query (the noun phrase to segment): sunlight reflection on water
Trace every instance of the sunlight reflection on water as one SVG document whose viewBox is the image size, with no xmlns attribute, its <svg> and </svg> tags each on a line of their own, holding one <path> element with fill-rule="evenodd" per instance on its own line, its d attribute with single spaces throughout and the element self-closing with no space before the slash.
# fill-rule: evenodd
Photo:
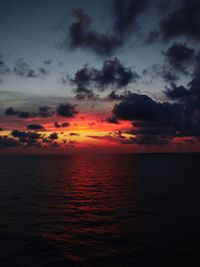
<svg viewBox="0 0 200 267">
<path fill-rule="evenodd" d="M 149 262 L 157 266 L 191 266 L 197 252 L 199 236 L 199 224 L 200 220 L 198 211 L 200 202 L 198 168 L 200 161 L 200 156 L 196 155 L 156 155 L 152 156 L 144 155 L 74 155 L 72 156 L 2 156 L 0 163 L 0 210 L 1 214 L 0 227 L 0 258 L 1 266 L 35 266 L 74 266 L 78 264 L 85 266 L 148 266 Z"/>
</svg>

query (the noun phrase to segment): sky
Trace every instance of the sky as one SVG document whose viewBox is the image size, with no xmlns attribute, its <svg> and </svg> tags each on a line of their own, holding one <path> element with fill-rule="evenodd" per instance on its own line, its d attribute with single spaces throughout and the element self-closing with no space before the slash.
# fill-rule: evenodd
<svg viewBox="0 0 200 267">
<path fill-rule="evenodd" d="M 99 1 L 89 0 L 0 0 L 0 153 L 28 153 L 69 153 L 88 152 L 113 153 L 200 152 L 200 0 L 103 0 Z"/>
</svg>

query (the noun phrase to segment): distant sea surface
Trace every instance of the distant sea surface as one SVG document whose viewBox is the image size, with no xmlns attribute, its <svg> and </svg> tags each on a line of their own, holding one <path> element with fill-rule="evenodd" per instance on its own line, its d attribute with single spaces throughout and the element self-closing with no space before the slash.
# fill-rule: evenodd
<svg viewBox="0 0 200 267">
<path fill-rule="evenodd" d="M 20 156 L 0 156 L 0 267 L 64 267 L 78 266 L 99 267 L 160 266 L 200 266 L 200 154 L 154 154 L 152 155 L 88 155 Z"/>
</svg>

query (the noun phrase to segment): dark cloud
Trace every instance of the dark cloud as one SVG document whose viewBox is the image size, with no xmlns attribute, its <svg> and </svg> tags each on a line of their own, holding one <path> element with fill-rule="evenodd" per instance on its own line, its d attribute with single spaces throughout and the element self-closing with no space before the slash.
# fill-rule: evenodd
<svg viewBox="0 0 200 267">
<path fill-rule="evenodd" d="M 93 139 L 102 140 L 110 141 L 116 143 L 121 143 L 121 139 L 118 137 L 113 136 L 109 135 L 101 136 L 97 136 L 93 135 L 95 136 L 90 135 L 86 136 Z"/>
<path fill-rule="evenodd" d="M 15 138 L 17 138 L 18 143 L 19 145 L 28 146 L 35 146 L 39 147 L 41 146 L 39 140 L 41 138 L 41 134 L 39 134 L 35 132 L 30 132 L 15 130 L 14 129 L 11 133 L 11 136 Z"/>
<path fill-rule="evenodd" d="M 115 93 L 117 92 L 113 91 L 107 96 L 108 101 L 114 101 L 121 100 L 121 95 Z"/>
<path fill-rule="evenodd" d="M 176 132 L 181 122 L 182 115 L 182 111 L 180 105 L 178 104 L 163 103 L 157 102 L 145 95 L 141 95 L 132 93 L 129 93 L 120 103 L 115 105 L 113 110 L 113 114 L 117 119 L 133 121 L 133 130 L 128 133 L 136 135 L 128 141 L 131 143 L 149 144 L 159 144 L 159 145 L 168 143 L 173 136 L 176 136 Z"/>
<path fill-rule="evenodd" d="M 11 133 L 12 136 L 18 138 L 33 139 L 37 139 L 41 137 L 41 134 L 34 132 L 30 132 L 15 130 L 14 129 Z"/>
<path fill-rule="evenodd" d="M 168 68 L 169 67 L 164 66 L 160 74 L 161 74 L 162 78 L 167 82 L 168 82 L 172 83 L 177 81 L 179 79 L 179 75 L 175 72 L 172 72 L 174 71 Z"/>
<path fill-rule="evenodd" d="M 70 125 L 70 123 L 68 122 L 61 123 L 61 124 L 57 122 L 55 122 L 54 125 L 55 128 L 63 128 L 71 126 Z"/>
<path fill-rule="evenodd" d="M 20 111 L 18 114 L 18 117 L 21 118 L 26 118 L 24 119 L 28 118 L 32 118 L 35 117 L 35 113 L 32 113 L 24 111 Z"/>
<path fill-rule="evenodd" d="M 15 147 L 19 146 L 19 142 L 16 140 L 7 136 L 0 136 L 0 148 L 4 148 Z"/>
<path fill-rule="evenodd" d="M 61 127 L 59 123 L 57 122 L 55 122 L 54 125 L 55 128 L 60 128 Z"/>
<path fill-rule="evenodd" d="M 114 24 L 114 29 L 116 33 L 117 34 L 121 36 L 126 36 L 132 32 L 137 29 L 137 20 L 138 16 L 144 12 L 147 9 L 149 2 L 148 0 L 125 0 L 123 1 L 119 0 L 115 0 L 114 3 L 114 15 L 115 19 Z"/>
<path fill-rule="evenodd" d="M 118 124 L 119 123 L 117 117 L 113 115 L 109 116 L 108 116 L 105 121 L 109 123 L 116 124 Z"/>
<path fill-rule="evenodd" d="M 109 94 L 108 95 L 106 99 L 109 101 L 119 101 L 123 99 L 125 97 L 131 92 L 129 91 L 125 90 L 127 91 L 122 92 L 121 94 L 117 94 L 116 91 L 113 91 Z"/>
<path fill-rule="evenodd" d="M 43 64 L 48 66 L 51 65 L 52 61 L 50 60 L 45 60 L 44 59 Z"/>
<path fill-rule="evenodd" d="M 20 59 L 17 59 L 15 67 L 13 69 L 13 73 L 19 76 L 29 78 L 36 78 L 38 76 L 34 69 L 32 69 L 32 68 L 29 64 L 25 62 L 23 58 L 18 58 Z"/>
<path fill-rule="evenodd" d="M 131 137 L 127 142 L 127 140 L 122 143 L 129 144 L 127 143 L 131 144 L 148 145 L 156 145 L 160 146 L 167 145 L 169 142 L 170 141 L 168 136 L 146 134 L 142 134 L 144 135 L 138 135 L 135 137 Z"/>
<path fill-rule="evenodd" d="M 164 55 L 164 62 L 162 65 L 154 64 L 152 68 L 152 78 L 155 78 L 162 77 L 166 82 L 173 83 L 180 79 L 183 75 L 186 76 L 193 76 L 196 74 L 194 73 L 199 73 L 200 67 L 200 59 L 199 52 L 196 52 L 194 48 L 189 47 L 184 43 L 175 42 L 165 51 L 161 53 Z"/>
<path fill-rule="evenodd" d="M 74 132 L 69 133 L 70 136 L 79 136 L 79 134 Z"/>
<path fill-rule="evenodd" d="M 28 126 L 27 124 L 27 129 L 31 130 L 35 130 L 38 131 L 36 130 L 40 131 L 44 131 L 45 130 L 43 126 L 39 124 L 29 124 Z"/>
<path fill-rule="evenodd" d="M 16 110 L 12 107 L 10 107 L 5 110 L 5 114 L 8 116 L 17 116 L 19 111 Z"/>
<path fill-rule="evenodd" d="M 151 44 L 156 42 L 156 40 L 157 42 L 160 36 L 160 32 L 156 29 L 153 30 L 151 30 L 148 36 L 145 41 L 147 44 Z"/>
<path fill-rule="evenodd" d="M 113 112 L 116 117 L 120 119 L 131 120 L 140 120 L 156 122 L 156 121 L 160 123 L 166 123 L 168 119 L 171 119 L 173 110 L 172 111 L 173 105 L 167 103 L 162 103 L 156 102 L 148 96 L 131 93 L 129 93 L 119 104 L 115 105 Z"/>
<path fill-rule="evenodd" d="M 81 100 L 97 100 L 99 96 L 100 95 L 95 94 L 91 89 L 88 89 L 84 87 L 79 87 L 74 90 L 76 99 Z"/>
<path fill-rule="evenodd" d="M 187 71 L 188 69 L 194 61 L 195 57 L 195 53 L 194 49 L 187 47 L 186 44 L 183 44 L 175 42 L 172 46 L 168 48 L 168 50 L 164 53 L 166 58 L 167 62 L 174 71 L 181 72 L 187 74 Z"/>
<path fill-rule="evenodd" d="M 183 1 L 178 1 L 179 5 L 178 7 L 165 18 L 161 21 L 161 31 L 165 39 L 175 38 L 180 36 L 184 36 L 190 39 L 196 40 L 200 40 L 200 1 L 198 0 L 181 0 Z"/>
<path fill-rule="evenodd" d="M 63 127 L 63 128 L 71 126 L 70 125 L 70 123 L 69 122 L 65 122 L 60 125 Z"/>
<path fill-rule="evenodd" d="M 100 71 L 96 70 L 95 71 L 95 81 L 100 89 L 105 88 L 105 87 L 110 85 L 116 88 L 122 88 L 126 86 L 131 82 L 135 82 L 139 79 L 139 75 L 137 73 L 126 67 L 116 58 L 113 59 L 104 61 L 102 69 Z"/>
<path fill-rule="evenodd" d="M 133 128 L 129 133 L 135 136 L 129 140 L 130 143 L 145 144 L 154 144 L 163 145 L 168 143 L 175 137 L 200 137 L 200 76 L 197 76 L 193 78 L 186 88 L 181 85 L 171 84 L 171 87 L 166 89 L 164 94 L 175 103 L 167 102 L 158 102 L 145 95 L 142 95 L 130 93 L 124 97 L 122 101 L 114 106 L 113 115 L 118 119 L 133 121 Z"/>
<path fill-rule="evenodd" d="M 50 72 L 47 68 L 41 67 L 39 68 L 38 69 L 38 74 L 44 76 L 50 75 L 49 74 Z"/>
<path fill-rule="evenodd" d="M 182 85 L 180 86 L 176 86 L 176 84 L 172 83 L 171 86 L 171 88 L 167 88 L 165 92 L 165 93 L 167 97 L 172 99 L 175 100 L 181 99 L 187 97 L 191 96 L 190 95 L 190 91 L 183 86 Z"/>
<path fill-rule="evenodd" d="M 166 89 L 165 94 L 171 99 L 175 101 L 181 105 L 182 107 L 185 120 L 185 125 L 187 125 L 187 129 L 190 125 L 191 126 L 193 130 L 197 129 L 197 134 L 198 134 L 200 126 L 200 77 L 198 74 L 197 76 L 193 78 L 187 86 L 188 87 L 182 86 L 177 86 L 176 84 L 172 84 L 171 87 Z"/>
<path fill-rule="evenodd" d="M 24 111 L 19 111 L 13 108 L 14 107 L 10 107 L 5 110 L 5 114 L 8 116 L 18 116 L 20 118 L 31 118 L 36 116 L 35 113 L 32 113 Z"/>
<path fill-rule="evenodd" d="M 137 27 L 137 20 L 140 15 L 145 11 L 148 5 L 149 0 L 113 0 L 113 8 L 114 22 L 110 32 L 104 33 L 100 33 L 95 30 L 92 25 L 92 21 L 91 17 L 83 13 L 82 9 L 74 9 L 74 16 L 76 17 L 76 21 L 70 26 L 68 37 L 63 43 L 63 47 L 69 44 L 70 48 L 74 49 L 80 47 L 89 49 L 101 56 L 112 56 L 118 48 L 122 46 L 124 42 L 130 33 L 136 31 Z"/>
<path fill-rule="evenodd" d="M 54 140 L 58 139 L 58 135 L 55 131 L 53 134 L 52 132 L 49 136 L 49 139 Z"/>
<path fill-rule="evenodd" d="M 50 107 L 46 106 L 42 106 L 44 107 L 39 107 L 38 112 L 34 112 L 22 111 L 17 110 L 12 107 L 10 107 L 5 110 L 5 114 L 8 116 L 16 116 L 20 118 L 27 118 L 44 117 L 49 117 L 53 116 L 54 112 L 52 111 Z"/>
<path fill-rule="evenodd" d="M 76 105 L 72 105 L 68 103 L 64 104 L 60 104 L 57 108 L 57 114 L 58 116 L 67 117 L 72 117 L 78 113 L 76 109 Z"/>
<path fill-rule="evenodd" d="M 194 77 L 198 75 L 200 70 L 200 52 L 190 47 L 188 47 L 185 43 L 181 44 L 183 43 L 174 42 L 163 54 L 165 56 L 165 60 L 163 66 L 157 66 L 157 69 L 154 69 L 158 76 L 161 75 L 164 80 L 168 82 L 173 83 L 180 79 L 183 76 Z"/>
<path fill-rule="evenodd" d="M 54 113 L 52 110 L 52 108 L 47 106 L 41 106 L 36 114 L 36 116 L 41 117 L 51 117 Z"/>
<path fill-rule="evenodd" d="M 65 75 L 62 76 L 64 77 L 59 78 L 59 82 L 63 85 L 66 86 L 67 84 L 70 80 L 69 74 L 65 74 Z"/>
<path fill-rule="evenodd" d="M 31 65 L 32 64 L 27 63 L 23 58 L 18 58 L 15 65 L 13 69 L 13 73 L 18 76 L 20 76 L 26 78 L 33 78 L 44 77 L 48 75 L 49 75 L 50 71 L 45 67 L 42 66 L 35 70 Z M 48 66 L 48 64 L 45 64 L 45 66 Z"/>
<path fill-rule="evenodd" d="M 64 43 L 63 42 L 64 47 L 69 40 L 69 44 L 70 48 L 74 49 L 80 47 L 84 48 L 88 48 L 95 52 L 96 53 L 101 56 L 108 56 L 112 55 L 117 48 L 121 45 L 121 40 L 113 34 L 105 34 L 97 33 L 92 27 L 92 22 L 91 18 L 87 15 L 83 13 L 84 12 L 80 9 L 75 9 L 74 12 L 74 16 L 76 17 L 76 21 L 70 26 L 68 38 Z"/>
<path fill-rule="evenodd" d="M 9 74 L 10 74 L 10 69 L 5 62 L 3 57 L 0 53 L 0 75 Z"/>
<path fill-rule="evenodd" d="M 94 94 L 92 88 L 96 88 L 100 91 L 104 90 L 111 87 L 113 90 L 120 89 L 125 87 L 132 82 L 136 82 L 140 78 L 138 74 L 130 68 L 125 67 L 117 58 L 113 58 L 115 59 L 105 60 L 103 63 L 102 69 L 99 70 L 95 68 L 90 68 L 86 65 L 81 69 L 76 72 L 73 79 L 71 79 L 71 83 L 76 86 L 74 91 L 78 99 L 97 99 L 98 95 Z"/>
</svg>

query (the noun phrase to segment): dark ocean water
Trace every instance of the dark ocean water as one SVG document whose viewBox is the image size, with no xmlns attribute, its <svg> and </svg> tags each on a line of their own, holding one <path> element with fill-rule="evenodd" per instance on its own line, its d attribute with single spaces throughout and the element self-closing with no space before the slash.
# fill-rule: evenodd
<svg viewBox="0 0 200 267">
<path fill-rule="evenodd" d="M 118 266 L 122 267 L 131 266 L 200 266 L 200 154 L 172 154 L 170 155 L 82 155 L 56 156 L 0 156 L 0 267 L 10 267 L 85 266 Z"/>
</svg>

